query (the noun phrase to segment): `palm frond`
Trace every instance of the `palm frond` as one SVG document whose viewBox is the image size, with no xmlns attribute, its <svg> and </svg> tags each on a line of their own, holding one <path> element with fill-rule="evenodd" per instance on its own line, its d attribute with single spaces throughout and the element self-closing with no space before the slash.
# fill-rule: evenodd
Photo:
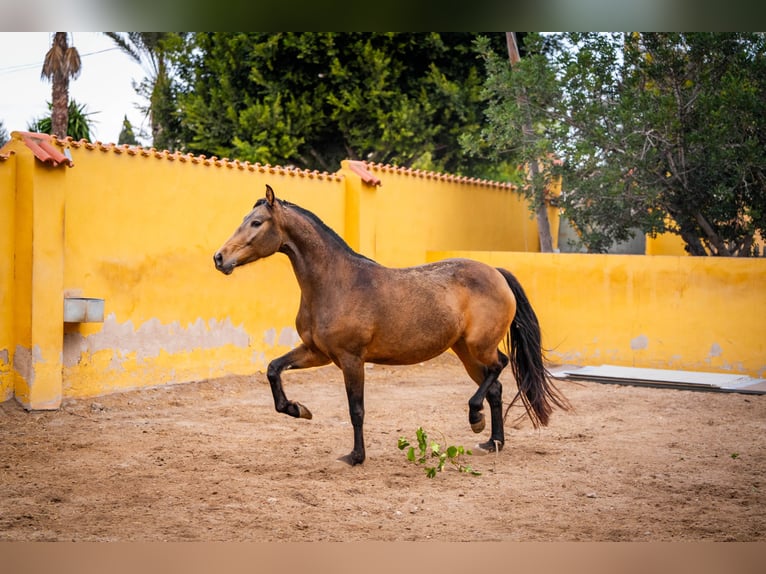
<svg viewBox="0 0 766 574">
<path fill-rule="evenodd" d="M 129 34 L 125 37 L 119 33 L 115 32 L 104 32 L 104 34 L 112 40 L 116 45 L 119 48 L 126 54 L 138 63 L 141 64 L 141 55 L 138 49 L 135 48 L 136 44 L 131 39 L 131 35 Z"/>
<path fill-rule="evenodd" d="M 74 47 L 70 47 L 66 50 L 64 68 L 66 75 L 75 80 L 79 75 L 81 71 L 81 59 L 78 50 Z"/>
<path fill-rule="evenodd" d="M 58 71 L 63 69 L 64 65 L 64 50 L 61 45 L 54 43 L 45 56 L 41 74 L 41 79 L 51 80 Z"/>
<path fill-rule="evenodd" d="M 74 46 L 68 47 L 65 33 L 56 33 L 51 47 L 45 56 L 43 66 L 41 72 L 41 78 L 47 80 L 51 80 L 56 76 L 76 79 L 81 71 L 81 59 L 78 51 Z"/>
</svg>

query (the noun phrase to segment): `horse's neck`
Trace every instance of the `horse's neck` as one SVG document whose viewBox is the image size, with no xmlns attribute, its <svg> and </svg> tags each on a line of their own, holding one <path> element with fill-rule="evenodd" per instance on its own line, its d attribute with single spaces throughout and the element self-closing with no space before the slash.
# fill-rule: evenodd
<svg viewBox="0 0 766 574">
<path fill-rule="evenodd" d="M 292 214 L 290 223 L 286 228 L 287 239 L 284 244 L 282 250 L 290 259 L 293 269 L 302 291 L 316 291 L 336 281 L 344 264 L 353 257 L 330 236 L 314 224 L 298 214 Z"/>
</svg>

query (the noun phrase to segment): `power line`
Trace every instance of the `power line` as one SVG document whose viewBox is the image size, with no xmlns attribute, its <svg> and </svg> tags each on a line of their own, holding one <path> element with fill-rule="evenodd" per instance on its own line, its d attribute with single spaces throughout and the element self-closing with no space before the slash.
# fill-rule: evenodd
<svg viewBox="0 0 766 574">
<path fill-rule="evenodd" d="M 38 69 L 42 67 L 43 61 L 34 63 L 13 65 L 8 67 L 0 68 L 0 75 L 5 75 L 30 69 L 38 68 Z M 96 51 L 80 54 L 81 59 L 90 56 L 115 50 L 121 50 L 117 46 Z"/>
</svg>

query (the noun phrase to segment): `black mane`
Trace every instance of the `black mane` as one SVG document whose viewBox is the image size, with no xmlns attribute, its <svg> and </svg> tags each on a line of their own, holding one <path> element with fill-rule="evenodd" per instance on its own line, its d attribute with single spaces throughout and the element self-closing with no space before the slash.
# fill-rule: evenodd
<svg viewBox="0 0 766 574">
<path fill-rule="evenodd" d="M 370 261 L 374 261 L 373 260 L 353 250 L 343 238 L 339 235 L 330 227 L 326 224 L 314 213 L 300 206 L 285 200 L 279 199 L 275 199 L 283 206 L 293 209 L 298 213 L 312 222 L 319 232 L 330 237 L 333 240 L 347 253 L 353 256 Z M 267 203 L 266 198 L 261 198 L 255 203 L 254 208 Z"/>
</svg>

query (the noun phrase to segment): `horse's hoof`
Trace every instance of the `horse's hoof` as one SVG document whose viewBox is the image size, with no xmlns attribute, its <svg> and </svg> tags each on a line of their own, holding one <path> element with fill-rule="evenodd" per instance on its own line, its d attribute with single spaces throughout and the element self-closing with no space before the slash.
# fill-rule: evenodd
<svg viewBox="0 0 766 574">
<path fill-rule="evenodd" d="M 485 454 L 494 452 L 498 452 L 502 450 L 504 443 L 501 441 L 490 440 L 488 441 L 477 445 L 476 448 L 480 454 Z"/>
<path fill-rule="evenodd" d="M 344 462 L 350 465 L 350 466 L 354 466 L 363 463 L 365 459 L 365 455 L 360 455 L 353 451 L 352 452 L 342 457 L 338 458 L 339 461 Z"/>
<path fill-rule="evenodd" d="M 295 402 L 296 407 L 297 406 L 299 414 L 298 417 L 301 418 L 308 419 L 312 419 L 313 417 L 312 412 L 311 414 L 310 410 L 300 403 Z"/>
<path fill-rule="evenodd" d="M 481 417 L 478 421 L 470 423 L 472 429 L 474 433 L 480 433 L 484 430 L 485 426 L 485 418 L 482 414 Z"/>
<path fill-rule="evenodd" d="M 487 443 L 484 443 L 480 444 L 476 444 L 474 448 L 470 450 L 473 456 L 485 456 L 490 453 L 489 452 L 489 451 L 485 449 L 483 445 Z"/>
</svg>

